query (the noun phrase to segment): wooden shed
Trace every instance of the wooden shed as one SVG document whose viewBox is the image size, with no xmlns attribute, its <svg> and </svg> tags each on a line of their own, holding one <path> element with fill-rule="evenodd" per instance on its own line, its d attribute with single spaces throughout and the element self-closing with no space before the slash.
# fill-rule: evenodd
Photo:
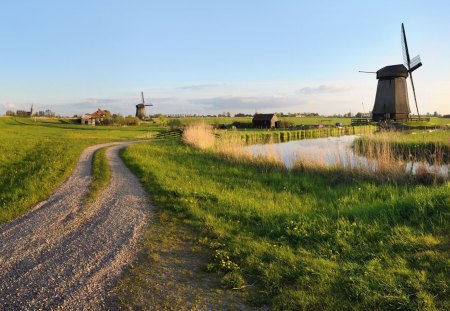
<svg viewBox="0 0 450 311">
<path fill-rule="evenodd" d="M 281 124 L 281 122 L 277 117 L 275 113 L 271 113 L 273 114 L 255 114 L 252 120 L 252 126 L 255 128 L 280 128 Z"/>
</svg>

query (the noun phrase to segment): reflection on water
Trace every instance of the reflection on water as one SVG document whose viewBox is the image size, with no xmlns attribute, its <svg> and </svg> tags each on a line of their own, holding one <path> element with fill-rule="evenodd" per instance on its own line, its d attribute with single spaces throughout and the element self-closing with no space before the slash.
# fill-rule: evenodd
<svg viewBox="0 0 450 311">
<path fill-rule="evenodd" d="M 347 168 L 362 167 L 371 170 L 377 170 L 378 164 L 376 160 L 370 160 L 362 156 L 356 155 L 353 150 L 352 145 L 356 135 L 348 135 L 350 136 L 333 137 L 303 140 L 290 141 L 285 143 L 269 144 L 260 144 L 243 147 L 248 151 L 255 156 L 269 156 L 283 162 L 288 169 L 293 168 L 296 163 L 305 163 L 314 165 L 333 166 L 339 165 Z M 410 162 L 406 164 L 406 171 L 413 174 L 419 169 L 424 169 L 431 173 L 436 173 L 443 176 L 448 176 L 449 172 L 449 165 L 443 165 L 436 167 L 427 163 L 419 162 Z"/>
</svg>

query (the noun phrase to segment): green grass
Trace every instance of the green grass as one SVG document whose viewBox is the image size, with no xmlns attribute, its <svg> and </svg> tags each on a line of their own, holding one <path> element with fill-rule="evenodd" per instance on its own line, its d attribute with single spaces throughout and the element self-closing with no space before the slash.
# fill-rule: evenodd
<svg viewBox="0 0 450 311">
<path fill-rule="evenodd" d="M 202 241 L 215 250 L 207 269 L 223 274 L 225 283 L 242 278 L 246 284 L 255 284 L 258 294 L 253 300 L 254 304 L 268 304 L 275 310 L 450 310 L 449 287 L 450 272 L 449 239 L 450 217 L 450 183 L 434 186 L 404 184 L 400 185 L 355 179 L 339 172 L 291 171 L 266 165 L 225 161 L 213 153 L 199 151 L 178 142 L 161 141 L 135 145 L 128 148 L 121 154 L 124 160 L 140 178 L 152 195 L 155 204 L 170 210 L 189 223 L 203 236 Z"/>
<path fill-rule="evenodd" d="M 94 201 L 101 191 L 105 189 L 108 185 L 110 181 L 111 177 L 111 171 L 109 163 L 106 157 L 106 148 L 101 148 L 96 151 L 93 156 L 91 172 L 92 179 L 90 187 L 88 192 L 85 198 L 85 204 L 89 204 Z"/>
<path fill-rule="evenodd" d="M 412 128 L 431 127 L 441 127 L 443 126 L 448 128 L 450 125 L 450 119 L 448 118 L 430 117 L 430 121 L 428 122 L 421 121 L 409 122 L 402 122 Z"/>
<path fill-rule="evenodd" d="M 47 199 L 53 190 L 69 176 L 75 165 L 82 150 L 87 146 L 106 142 L 136 139 L 145 139 L 153 136 L 159 129 L 150 127 L 91 127 L 68 123 L 64 120 L 52 119 L 32 119 L 1 117 L 0 122 L 0 224 L 8 221 L 23 213 L 40 201 Z"/>
</svg>

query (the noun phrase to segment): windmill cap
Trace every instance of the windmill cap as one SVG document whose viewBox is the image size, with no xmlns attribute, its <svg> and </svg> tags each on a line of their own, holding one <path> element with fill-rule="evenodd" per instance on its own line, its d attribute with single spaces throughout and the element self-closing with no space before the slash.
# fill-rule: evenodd
<svg viewBox="0 0 450 311">
<path fill-rule="evenodd" d="M 391 78 L 402 77 L 407 78 L 408 76 L 408 69 L 402 64 L 398 64 L 400 65 L 392 65 L 384 67 L 377 71 L 377 79 L 386 79 Z"/>
</svg>

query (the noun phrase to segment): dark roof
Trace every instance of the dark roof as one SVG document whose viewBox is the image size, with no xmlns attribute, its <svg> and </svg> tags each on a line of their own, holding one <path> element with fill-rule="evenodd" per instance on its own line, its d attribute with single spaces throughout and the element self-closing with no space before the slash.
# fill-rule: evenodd
<svg viewBox="0 0 450 311">
<path fill-rule="evenodd" d="M 408 71 L 406 67 L 402 64 L 398 64 L 400 65 L 393 65 L 384 67 L 377 71 L 377 79 L 382 79 L 399 77 L 403 77 L 407 78 L 408 76 Z"/>
<path fill-rule="evenodd" d="M 273 119 L 275 116 L 275 121 L 277 121 L 278 120 L 275 114 L 273 113 L 271 114 L 255 114 L 253 118 L 253 121 L 269 121 Z"/>
</svg>

